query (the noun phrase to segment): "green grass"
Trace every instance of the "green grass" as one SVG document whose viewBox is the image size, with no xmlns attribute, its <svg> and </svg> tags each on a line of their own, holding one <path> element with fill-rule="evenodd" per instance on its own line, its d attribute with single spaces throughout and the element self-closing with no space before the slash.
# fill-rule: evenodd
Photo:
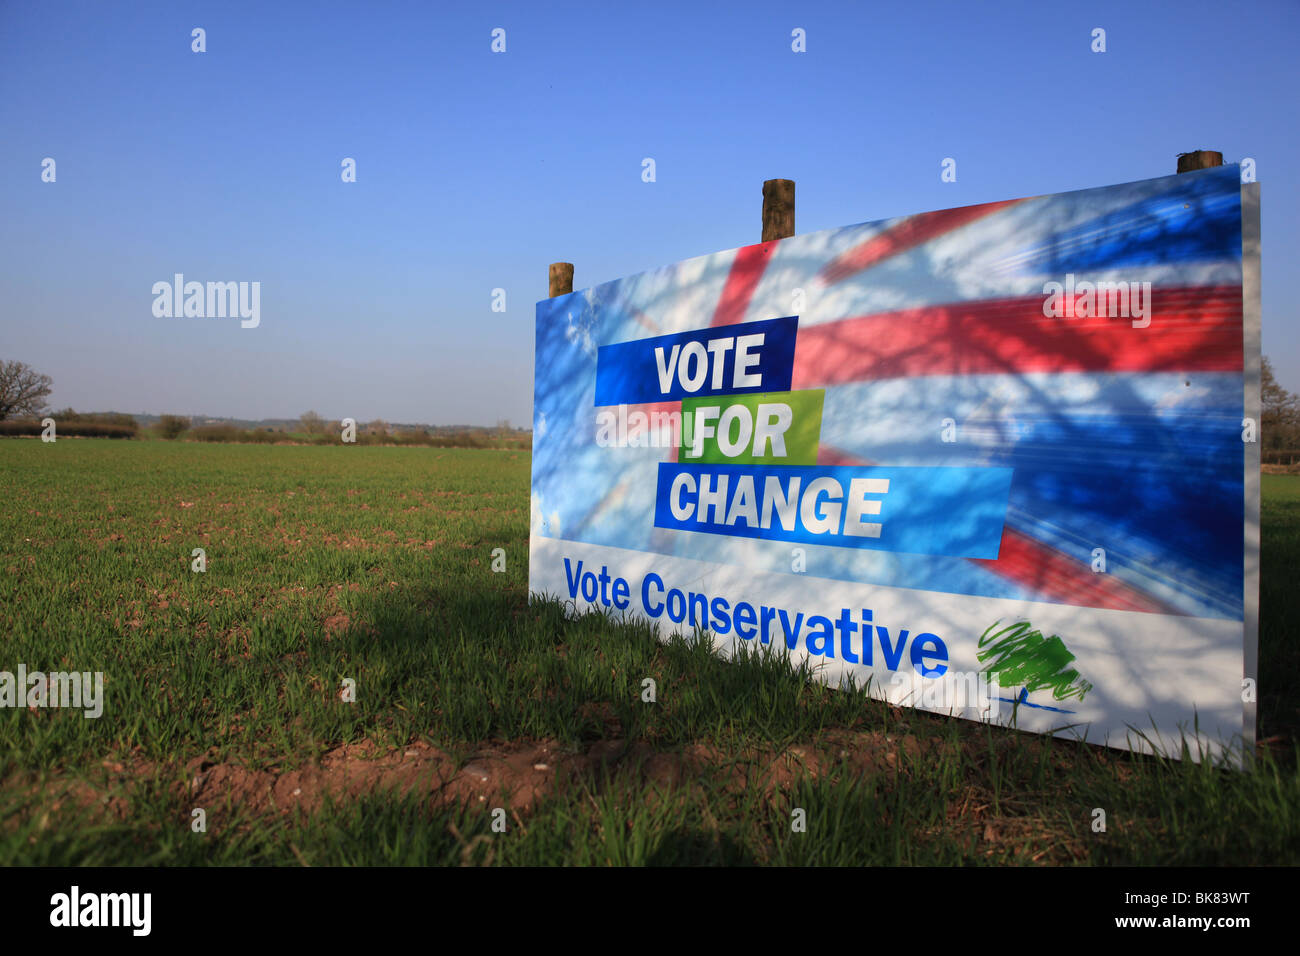
<svg viewBox="0 0 1300 956">
<path fill-rule="evenodd" d="M 1250 775 L 1106 750 L 892 708 L 858 693 L 829 690 L 770 654 L 722 662 L 699 640 L 656 641 L 648 629 L 591 615 L 569 620 L 559 605 L 527 603 L 528 454 L 514 451 L 7 440 L 0 443 L 0 627 L 6 635 L 0 668 L 105 671 L 105 715 L 93 721 L 71 711 L 0 709 L 0 863 L 263 864 L 618 864 L 1129 863 L 1154 865 L 1292 862 L 1300 853 L 1296 698 L 1285 682 L 1300 666 L 1294 623 L 1282 609 L 1300 560 L 1300 478 L 1264 476 L 1260 737 L 1274 739 Z M 636 743 L 640 756 L 562 776 L 500 834 L 491 830 L 491 801 L 463 806 L 397 792 L 328 801 L 308 814 L 276 815 L 236 806 L 201 835 L 190 830 L 190 803 L 176 792 L 193 760 L 281 773 L 311 767 L 339 745 L 371 742 L 382 752 L 423 741 L 463 762 L 481 748 L 546 740 L 573 761 L 607 738 Z M 140 768 L 120 817 L 92 802 L 54 799 L 63 786 L 115 794 L 104 761 Z M 710 758 L 686 763 L 671 787 L 644 771 L 645 754 L 675 758 L 703 748 Z M 811 770 L 789 770 L 778 787 L 765 786 L 764 768 L 796 760 L 794 747 L 808 753 Z M 658 682 L 657 703 L 640 701 L 645 677 Z M 207 550 L 207 572 L 190 571 L 195 547 Z M 356 704 L 338 699 L 345 678 L 356 683 Z M 1106 810 L 1107 832 L 1091 830 L 1095 808 Z M 495 548 L 505 550 L 506 571 L 490 570 Z M 790 827 L 796 807 L 807 814 L 804 833 Z"/>
<path fill-rule="evenodd" d="M 1261 523 L 1262 529 L 1260 595 L 1261 619 L 1259 644 L 1260 662 L 1259 733 L 1261 738 L 1279 735 L 1292 742 L 1300 738 L 1300 697 L 1293 689 L 1296 675 L 1300 673 L 1300 620 L 1288 610 L 1296 607 L 1295 596 L 1296 581 L 1300 581 L 1300 475 L 1262 475 Z"/>
</svg>

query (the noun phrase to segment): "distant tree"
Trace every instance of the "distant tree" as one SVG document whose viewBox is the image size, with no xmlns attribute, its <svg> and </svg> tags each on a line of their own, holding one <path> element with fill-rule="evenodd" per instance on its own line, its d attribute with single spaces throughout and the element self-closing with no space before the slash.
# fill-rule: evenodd
<svg viewBox="0 0 1300 956">
<path fill-rule="evenodd" d="M 376 419 L 366 424 L 363 430 L 367 433 L 386 437 L 389 432 L 389 427 L 388 423 L 381 419 Z"/>
<path fill-rule="evenodd" d="M 324 432 L 326 427 L 325 421 L 315 410 L 304 413 L 300 418 L 300 425 L 303 431 L 309 434 L 320 434 Z"/>
<path fill-rule="evenodd" d="M 1300 398 L 1282 387 L 1276 380 L 1268 358 L 1263 356 L 1261 371 L 1261 444 L 1268 448 L 1292 448 L 1300 444 Z"/>
<path fill-rule="evenodd" d="M 15 416 L 37 416 L 46 408 L 45 401 L 52 389 L 52 379 L 48 376 L 37 372 L 22 362 L 0 360 L 0 421 Z"/>
<path fill-rule="evenodd" d="M 117 425 L 127 428 L 134 432 L 138 428 L 138 424 L 133 416 L 125 413 L 109 412 L 77 412 L 70 407 L 54 411 L 48 411 L 47 414 L 61 424 L 66 423 L 88 423 Z"/>
<path fill-rule="evenodd" d="M 176 438 L 190 426 L 190 421 L 185 417 L 167 414 L 160 417 L 156 427 L 159 434 L 165 439 L 172 440 Z"/>
</svg>

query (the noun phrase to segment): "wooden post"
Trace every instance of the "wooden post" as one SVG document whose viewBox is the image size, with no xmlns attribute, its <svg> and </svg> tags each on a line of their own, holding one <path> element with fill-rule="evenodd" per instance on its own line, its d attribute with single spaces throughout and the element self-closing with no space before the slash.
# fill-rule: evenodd
<svg viewBox="0 0 1300 956">
<path fill-rule="evenodd" d="M 556 262 L 549 265 L 549 298 L 571 293 L 573 289 L 574 264 L 566 262 Z"/>
<path fill-rule="evenodd" d="M 1223 165 L 1222 152 L 1210 150 L 1196 150 L 1186 153 L 1179 153 L 1177 159 L 1177 173 L 1184 173 Z"/>
<path fill-rule="evenodd" d="M 551 263 L 551 291 L 550 298 L 554 299 L 558 295 L 567 295 L 573 291 L 573 263 Z"/>
<path fill-rule="evenodd" d="M 762 242 L 766 242 L 795 236 L 795 181 L 783 179 L 773 179 L 763 182 Z"/>
</svg>

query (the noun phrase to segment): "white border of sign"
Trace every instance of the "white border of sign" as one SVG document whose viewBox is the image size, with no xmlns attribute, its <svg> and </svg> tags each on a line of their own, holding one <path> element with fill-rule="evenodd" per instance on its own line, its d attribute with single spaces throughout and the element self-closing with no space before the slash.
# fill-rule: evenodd
<svg viewBox="0 0 1300 956">
<path fill-rule="evenodd" d="M 1260 467 L 1261 377 L 1261 272 L 1260 183 L 1248 183 L 1241 186 L 1242 234 L 1242 294 L 1244 415 L 1256 423 L 1257 441 L 1244 444 L 1244 499 L 1243 707 L 1243 766 L 1250 766 L 1255 751 L 1258 689 L 1258 663 L 1261 475 Z M 1254 694 L 1245 693 L 1245 679 L 1254 682 Z"/>
</svg>

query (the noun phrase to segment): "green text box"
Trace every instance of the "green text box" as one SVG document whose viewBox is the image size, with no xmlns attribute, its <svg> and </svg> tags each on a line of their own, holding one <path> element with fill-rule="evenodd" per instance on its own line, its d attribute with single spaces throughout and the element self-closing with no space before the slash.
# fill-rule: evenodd
<svg viewBox="0 0 1300 956">
<path fill-rule="evenodd" d="M 712 464 L 769 464 L 814 465 L 817 461 L 824 397 L 824 389 L 776 393 L 757 393 L 682 399 L 682 445 L 679 451 L 679 461 Z M 713 434 L 705 434 L 699 454 L 693 454 L 693 436 L 699 409 L 718 409 L 717 415 L 705 418 L 702 424 L 713 429 Z M 726 436 L 718 435 L 726 418 Z M 756 454 L 756 440 L 762 445 Z M 789 426 L 781 427 L 788 416 Z M 785 454 L 779 454 L 783 442 Z M 744 447 L 736 448 L 744 439 Z M 774 440 L 778 434 L 783 441 Z"/>
</svg>

